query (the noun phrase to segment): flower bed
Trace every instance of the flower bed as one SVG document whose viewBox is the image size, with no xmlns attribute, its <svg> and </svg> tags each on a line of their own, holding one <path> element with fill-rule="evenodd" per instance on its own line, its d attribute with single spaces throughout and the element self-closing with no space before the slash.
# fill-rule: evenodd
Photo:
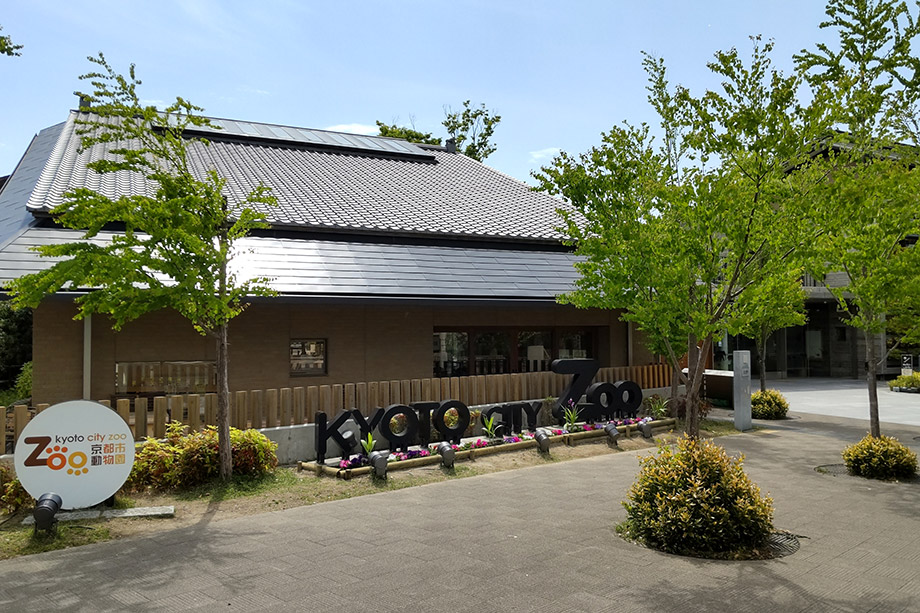
<svg viewBox="0 0 920 613">
<path fill-rule="evenodd" d="M 611 423 L 628 437 L 643 423 L 652 423 L 652 427 L 662 427 L 673 426 L 676 422 L 672 419 L 654 420 L 650 417 L 643 418 L 630 418 L 595 424 L 576 424 L 574 428 L 565 429 L 555 428 L 540 428 L 550 436 L 551 444 L 564 443 L 572 446 L 576 440 L 598 438 L 605 435 L 604 428 Z M 494 439 L 478 438 L 451 445 L 456 454 L 455 460 L 472 460 L 479 456 L 536 447 L 535 434 L 529 433 L 521 433 Z M 301 462 L 299 468 L 313 471 L 319 475 L 326 475 L 344 479 L 370 474 L 371 470 L 366 454 L 359 454 L 342 459 L 334 465 L 317 464 L 316 462 Z M 390 452 L 387 459 L 389 470 L 396 470 L 440 463 L 441 459 L 436 450 L 439 442 L 405 452 L 395 451 Z"/>
</svg>

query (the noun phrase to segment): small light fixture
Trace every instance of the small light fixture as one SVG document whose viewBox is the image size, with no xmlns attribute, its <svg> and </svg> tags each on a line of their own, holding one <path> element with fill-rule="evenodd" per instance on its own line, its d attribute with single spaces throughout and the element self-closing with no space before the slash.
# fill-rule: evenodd
<svg viewBox="0 0 920 613">
<path fill-rule="evenodd" d="M 544 453 L 548 453 L 550 449 L 550 437 L 545 431 L 541 430 L 535 434 L 534 439 L 537 442 L 539 451 Z"/>
<path fill-rule="evenodd" d="M 650 422 L 644 422 L 639 425 L 639 428 L 644 438 L 648 439 L 652 439 L 652 427 Z"/>
<path fill-rule="evenodd" d="M 60 509 L 62 504 L 62 498 L 58 495 L 54 493 L 45 493 L 40 496 L 33 511 L 33 517 L 35 521 L 35 531 L 40 530 L 51 531 L 55 526 L 58 520 L 54 517 Z"/>
<path fill-rule="evenodd" d="M 387 459 L 388 453 L 378 451 L 374 451 L 367 457 L 372 470 L 373 475 L 378 478 L 383 479 L 387 479 Z"/>
<path fill-rule="evenodd" d="M 437 447 L 437 452 L 441 457 L 441 463 L 444 468 L 453 468 L 455 460 L 455 451 L 450 443 L 446 442 L 440 442 Z"/>
<path fill-rule="evenodd" d="M 604 428 L 605 432 L 614 446 L 618 446 L 618 439 L 620 438 L 621 434 L 616 425 L 617 424 L 609 423 Z"/>
<path fill-rule="evenodd" d="M 347 456 L 351 454 L 352 450 L 357 446 L 358 442 L 356 437 L 353 431 L 349 430 L 341 434 L 346 446 L 342 449 L 343 455 L 347 460 Z"/>
</svg>

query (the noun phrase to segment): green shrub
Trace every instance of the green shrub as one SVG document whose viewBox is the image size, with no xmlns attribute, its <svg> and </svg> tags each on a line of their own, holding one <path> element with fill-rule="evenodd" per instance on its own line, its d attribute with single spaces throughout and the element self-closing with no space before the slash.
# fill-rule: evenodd
<svg viewBox="0 0 920 613">
<path fill-rule="evenodd" d="M 10 513 L 14 513 L 25 507 L 33 505 L 35 501 L 22 486 L 19 480 L 15 476 L 13 471 L 9 466 L 4 463 L 0 462 L 0 507 Z"/>
<path fill-rule="evenodd" d="M 860 441 L 846 448 L 842 453 L 845 464 L 849 473 L 853 475 L 877 479 L 901 479 L 910 478 L 918 472 L 918 456 L 893 437 L 881 436 L 877 438 L 868 435 Z"/>
<path fill-rule="evenodd" d="M 915 372 L 910 375 L 902 375 L 888 382 L 889 389 L 893 389 L 894 387 L 907 388 L 920 388 L 920 372 Z"/>
<path fill-rule="evenodd" d="M 643 399 L 642 406 L 643 413 L 656 419 L 663 419 L 667 417 L 669 413 L 668 406 L 670 400 L 658 394 L 652 394 L 652 395 Z"/>
<path fill-rule="evenodd" d="M 679 554 L 704 555 L 733 552 L 759 546 L 773 530 L 772 519 L 773 511 L 772 498 L 764 497 L 743 471 L 742 459 L 732 460 L 722 448 L 710 442 L 682 436 L 674 448 L 660 445 L 657 454 L 640 458 L 641 471 L 623 503 L 627 511 L 627 520 L 618 527 L 618 531 L 655 549 Z"/>
<path fill-rule="evenodd" d="M 213 426 L 190 434 L 184 434 L 185 426 L 178 422 L 172 422 L 167 429 L 166 440 L 148 438 L 143 447 L 136 455 L 134 465 L 126 484 L 129 490 L 182 488 L 194 486 L 216 478 L 219 474 L 219 456 L 217 431 Z M 270 473 L 278 463 L 275 453 L 276 445 L 256 430 L 239 430 L 231 427 L 230 436 L 234 474 L 255 476 Z"/>
<path fill-rule="evenodd" d="M 18 399 L 30 398 L 32 394 L 32 380 L 33 364 L 30 360 L 23 365 L 18 376 L 17 377 L 14 389 Z"/>
<path fill-rule="evenodd" d="M 751 397 L 751 401 L 752 417 L 758 419 L 781 419 L 785 418 L 789 408 L 788 402 L 784 396 L 777 390 L 767 389 L 769 390 L 755 392 Z"/>
</svg>

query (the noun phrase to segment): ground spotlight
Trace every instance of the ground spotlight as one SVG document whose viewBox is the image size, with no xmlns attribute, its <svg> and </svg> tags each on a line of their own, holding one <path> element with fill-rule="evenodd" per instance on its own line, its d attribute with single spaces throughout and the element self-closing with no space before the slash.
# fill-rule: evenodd
<svg viewBox="0 0 920 613">
<path fill-rule="evenodd" d="M 437 452 L 441 457 L 441 463 L 444 468 L 453 468 L 455 460 L 455 451 L 450 443 L 446 442 L 440 442 L 437 447 Z"/>
<path fill-rule="evenodd" d="M 650 422 L 644 422 L 639 424 L 639 428 L 644 438 L 648 439 L 652 439 L 652 427 Z"/>
<path fill-rule="evenodd" d="M 538 445 L 539 451 L 545 453 L 549 452 L 550 446 L 550 437 L 545 431 L 541 430 L 535 434 L 534 438 Z"/>
<path fill-rule="evenodd" d="M 35 521 L 35 530 L 42 530 L 49 531 L 53 529 L 57 522 L 55 515 L 60 509 L 62 504 L 62 500 L 60 496 L 54 493 L 45 493 L 40 496 L 33 511 L 33 517 Z"/>
<path fill-rule="evenodd" d="M 357 438 L 352 430 L 342 433 L 342 439 L 344 440 L 345 446 L 342 451 L 344 455 L 347 460 L 347 457 L 358 444 Z"/>
<path fill-rule="evenodd" d="M 609 439 L 615 446 L 618 444 L 617 442 L 621 435 L 621 433 L 615 424 L 611 423 L 606 425 L 604 429 Z"/>
<path fill-rule="evenodd" d="M 378 478 L 385 479 L 387 478 L 387 453 L 378 451 L 373 451 L 369 456 L 368 460 L 373 472 L 373 475 Z"/>
</svg>

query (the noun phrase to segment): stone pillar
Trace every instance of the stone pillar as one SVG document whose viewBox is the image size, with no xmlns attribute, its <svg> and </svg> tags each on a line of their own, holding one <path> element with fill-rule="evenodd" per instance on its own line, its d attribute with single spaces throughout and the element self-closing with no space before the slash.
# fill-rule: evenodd
<svg viewBox="0 0 920 613">
<path fill-rule="evenodd" d="M 750 351 L 744 350 L 733 351 L 733 394 L 734 426 L 741 431 L 752 430 L 751 397 L 751 356 Z"/>
</svg>

